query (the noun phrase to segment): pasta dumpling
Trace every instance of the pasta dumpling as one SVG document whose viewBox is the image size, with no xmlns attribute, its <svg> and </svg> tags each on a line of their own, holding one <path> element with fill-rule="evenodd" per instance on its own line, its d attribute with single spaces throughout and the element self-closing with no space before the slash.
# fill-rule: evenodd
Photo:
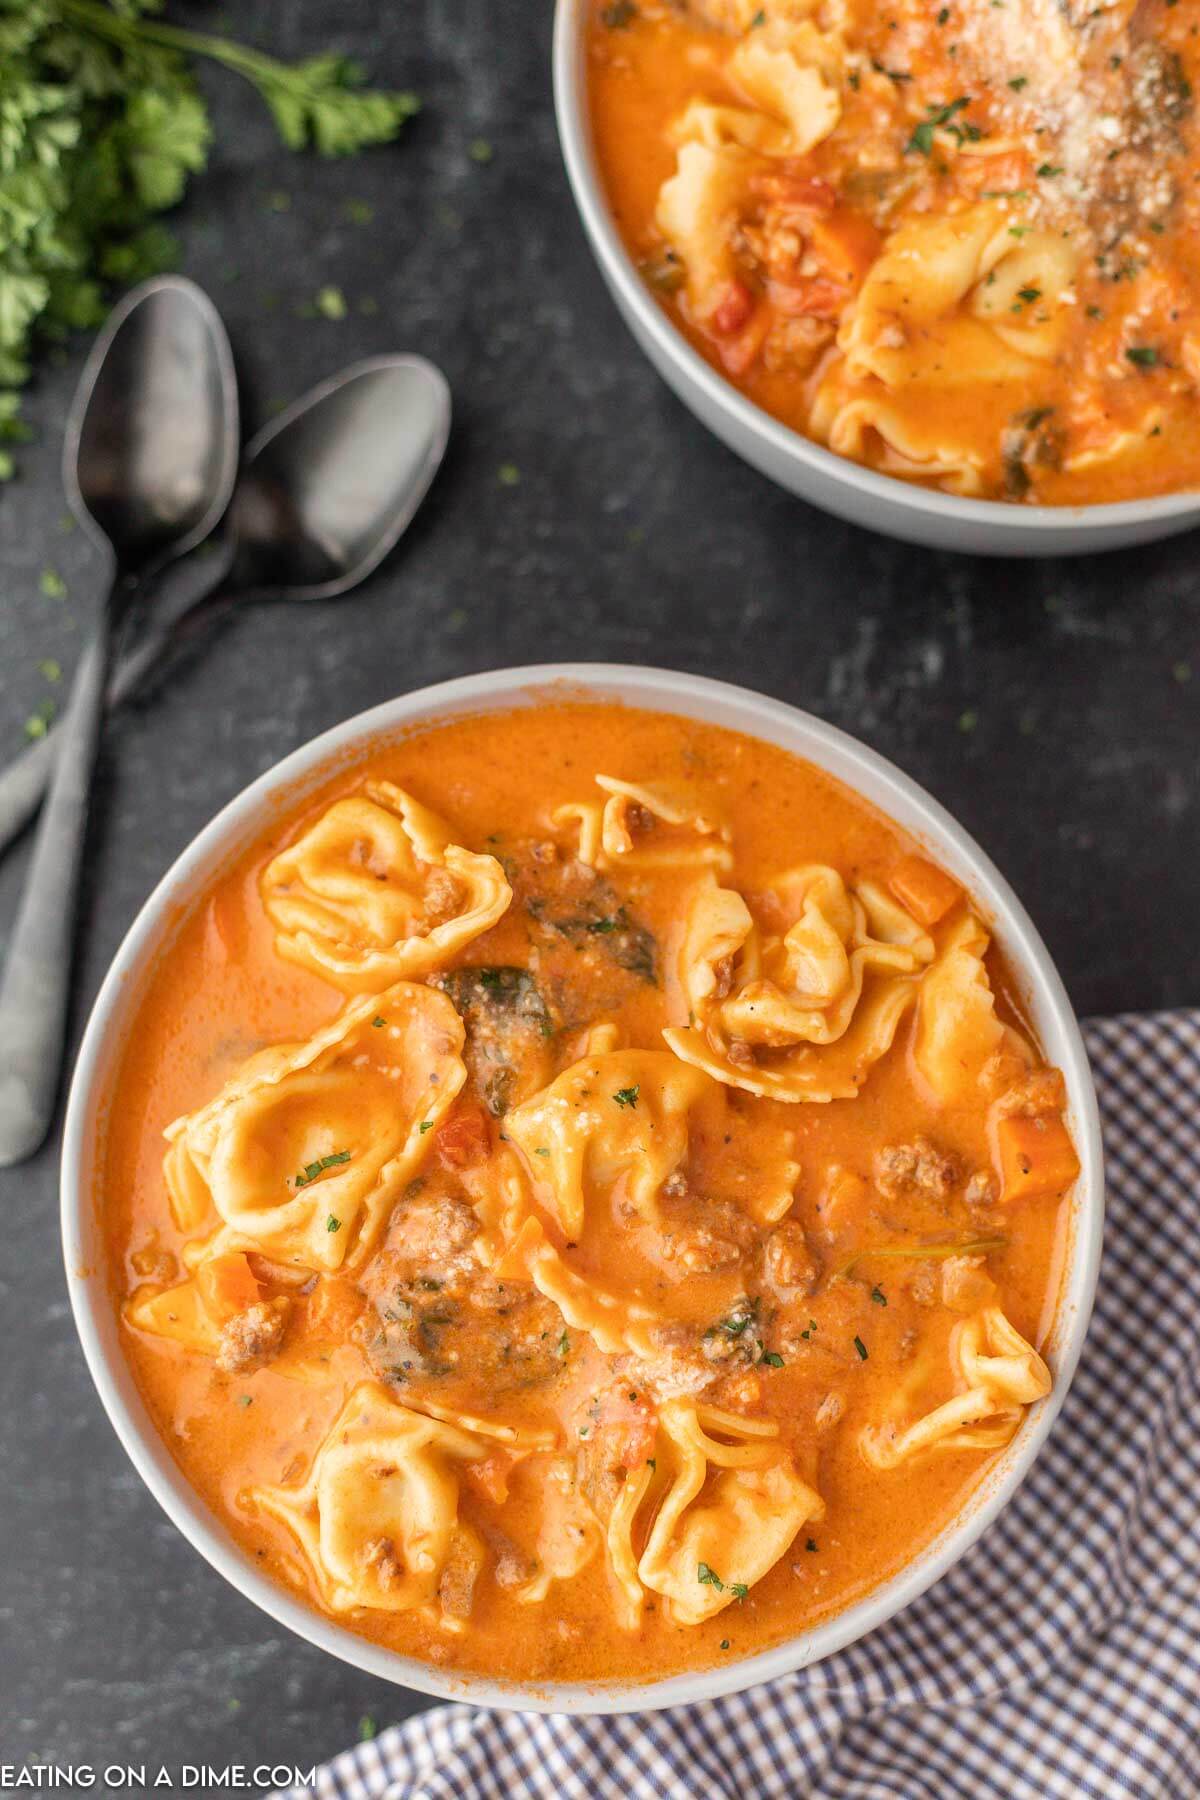
<svg viewBox="0 0 1200 1800">
<path fill-rule="evenodd" d="M 785 22 L 766 22 L 739 41 L 728 61 L 728 74 L 745 107 L 694 98 L 672 124 L 670 135 L 677 148 L 676 170 L 659 190 L 656 225 L 683 263 L 689 301 L 698 319 L 708 319 L 717 312 L 737 272 L 734 243 L 742 213 L 754 206 L 754 178 L 775 159 L 804 157 L 833 131 L 842 113 L 840 82 L 843 57 L 841 41 L 804 18 Z"/>
<path fill-rule="evenodd" d="M 946 404 L 954 388 L 1027 384 L 1038 364 L 1056 356 L 1066 325 L 1079 251 L 1059 234 L 1014 224 L 1011 215 L 997 203 L 981 203 L 947 217 L 925 217 L 905 223 L 891 235 L 865 281 L 838 337 L 840 355 L 832 360 L 813 401 L 812 428 L 836 452 L 910 478 L 936 479 L 963 495 L 981 492 L 989 452 L 971 415 Z"/>
<path fill-rule="evenodd" d="M 941 1105 L 958 1108 L 975 1103 L 1003 1084 L 1005 1077 L 1026 1067 L 1032 1056 L 1020 1034 L 999 1019 L 984 960 L 989 942 L 988 934 L 975 915 L 968 911 L 951 931 L 923 981 L 918 1003 L 912 1053 L 915 1069 Z"/>
<path fill-rule="evenodd" d="M 1013 1326 L 994 1299 L 954 1325 L 949 1341 L 949 1364 L 957 1389 L 952 1397 L 906 1426 L 890 1423 L 865 1427 L 859 1443 L 865 1460 L 876 1469 L 889 1470 L 929 1452 L 1000 1448 L 1014 1436 L 1026 1407 L 1051 1392 L 1052 1379 L 1045 1362 Z"/>
<path fill-rule="evenodd" d="M 688 1148 L 689 1112 L 713 1096 L 708 1078 L 662 1051 L 618 1050 L 577 1061 L 545 1089 L 507 1115 L 505 1133 L 525 1153 L 541 1201 L 569 1243 L 580 1238 L 590 1201 L 617 1199 L 645 1218 L 652 1217 L 664 1182 L 683 1161 Z"/>
<path fill-rule="evenodd" d="M 312 828 L 268 864 L 260 881 L 263 906 L 275 927 L 277 952 L 349 992 L 377 991 L 398 980 L 421 977 L 437 969 L 498 921 L 511 902 L 511 890 L 495 857 L 471 852 L 453 842 L 452 827 L 402 789 L 386 781 L 368 782 L 362 793 L 336 802 Z"/>
<path fill-rule="evenodd" d="M 776 880 L 771 890 L 787 924 L 776 936 L 761 933 L 741 895 L 710 883 L 697 888 L 689 909 L 680 959 L 680 980 L 691 1023 L 664 1030 L 665 1040 L 678 1057 L 729 1085 L 776 1100 L 821 1102 L 855 1095 L 870 1068 L 890 1046 L 901 1018 L 915 1001 L 921 972 L 934 957 L 934 943 L 904 908 L 868 881 L 850 891 L 837 871 L 824 865 L 805 865 Z"/>
<path fill-rule="evenodd" d="M 269 1486 L 251 1489 L 253 1503 L 285 1524 L 298 1541 L 330 1607 L 341 1613 L 362 1607 L 393 1612 L 409 1611 L 433 1601 L 450 1559 L 459 1523 L 459 1484 L 462 1467 L 488 1458 L 498 1442 L 528 1441 L 529 1447 L 544 1447 L 545 1435 L 473 1421 L 472 1430 L 399 1404 L 378 1383 L 364 1382 L 354 1389 L 317 1452 L 306 1482 L 297 1487 Z"/>
<path fill-rule="evenodd" d="M 665 1401 L 660 1411 L 653 1457 L 629 1473 L 612 1509 L 607 1534 L 610 1563 L 622 1600 L 626 1627 L 636 1626 L 648 1588 L 663 1597 L 668 1620 L 686 1626 L 698 1625 L 747 1593 L 782 1557 L 802 1524 L 823 1516 L 821 1497 L 798 1475 L 791 1457 L 778 1440 L 778 1426 L 687 1399 Z"/>
<path fill-rule="evenodd" d="M 573 1266 L 572 1256 L 590 1223 L 603 1234 L 615 1220 L 648 1227 L 661 1249 L 672 1195 L 683 1196 L 693 1180 L 761 1227 L 780 1219 L 792 1204 L 799 1173 L 792 1131 L 767 1121 L 751 1134 L 734 1131 L 721 1085 L 664 1050 L 607 1050 L 574 1063 L 548 1087 L 505 1117 L 505 1133 L 523 1155 L 529 1191 L 543 1216 L 508 1205 L 502 1222 L 509 1244 L 498 1266 L 508 1273 L 522 1273 L 557 1305 L 569 1325 L 587 1332 L 606 1354 L 627 1350 L 646 1358 L 657 1355 L 659 1312 L 628 1275 L 618 1296 L 591 1270 Z"/>
<path fill-rule="evenodd" d="M 575 803 L 557 808 L 551 817 L 555 827 L 574 826 L 578 831 L 578 857 L 581 862 L 600 871 L 623 870 L 652 870 L 703 865 L 725 868 L 732 866 L 731 829 L 720 808 L 698 790 L 682 782 L 634 784 L 598 773 L 595 781 L 608 797 L 602 802 Z"/>
<path fill-rule="evenodd" d="M 327 1272 L 358 1263 L 371 1248 L 390 1209 L 423 1160 L 434 1131 L 465 1081 L 463 1024 L 447 997 L 428 987 L 400 982 L 381 995 L 360 999 L 306 1043 L 275 1046 L 252 1056 L 211 1103 L 169 1125 L 164 1173 L 177 1210 L 194 1219 L 202 1190 L 220 1225 L 215 1238 L 197 1248 L 201 1258 L 228 1249 L 255 1249 L 280 1260 Z"/>
</svg>

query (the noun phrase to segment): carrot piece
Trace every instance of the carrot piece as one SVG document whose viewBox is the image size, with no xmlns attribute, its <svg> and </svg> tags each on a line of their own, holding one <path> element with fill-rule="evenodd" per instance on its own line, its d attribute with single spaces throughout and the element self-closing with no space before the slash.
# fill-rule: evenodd
<svg viewBox="0 0 1200 1800">
<path fill-rule="evenodd" d="M 925 927 L 935 926 L 962 898 L 963 890 L 960 885 L 933 864 L 915 855 L 903 857 L 895 866 L 887 881 L 893 895 Z"/>
<path fill-rule="evenodd" d="M 251 1270 L 246 1254 L 239 1252 L 229 1252 L 212 1258 L 200 1266 L 195 1277 L 199 1294 L 206 1311 L 217 1323 L 223 1323 L 257 1303 L 262 1298 L 262 1287 Z"/>
<path fill-rule="evenodd" d="M 878 256 L 881 242 L 880 235 L 867 219 L 843 208 L 830 216 L 813 218 L 808 226 L 812 249 L 824 269 L 837 280 L 857 289 Z"/>
<path fill-rule="evenodd" d="M 996 1139 L 1002 1175 L 1001 1201 L 1055 1196 L 1063 1192 L 1078 1175 L 1080 1166 L 1071 1138 L 1060 1116 L 1047 1114 L 1034 1117 L 1012 1115 L 1000 1119 L 996 1126 Z"/>
</svg>

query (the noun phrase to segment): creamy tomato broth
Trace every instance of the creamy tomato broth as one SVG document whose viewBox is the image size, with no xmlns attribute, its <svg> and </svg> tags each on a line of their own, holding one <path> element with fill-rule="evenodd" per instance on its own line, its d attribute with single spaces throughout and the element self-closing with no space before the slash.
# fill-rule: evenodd
<svg viewBox="0 0 1200 1800">
<path fill-rule="evenodd" d="M 708 726 L 609 705 L 547 705 L 453 722 L 379 748 L 269 828 L 178 925 L 147 984 L 111 1083 L 99 1191 L 126 1354 L 164 1440 L 207 1504 L 261 1569 L 356 1632 L 431 1662 L 515 1679 L 647 1677 L 743 1655 L 806 1629 L 892 1575 L 956 1514 L 1053 1377 L 1041 1356 L 1058 1300 L 1076 1161 L 1062 1119 L 1063 1081 L 1042 1063 L 1005 967 L 966 895 L 893 824 L 836 781 L 775 747 Z"/>
<path fill-rule="evenodd" d="M 1197 178 L 1193 90 L 1200 69 L 1195 0 L 945 0 L 595 0 L 588 27 L 590 104 L 596 148 L 615 219 L 648 284 L 693 343 L 760 406 L 843 456 L 958 494 L 1057 504 L 1113 501 L 1195 487 L 1200 466 Z"/>
</svg>

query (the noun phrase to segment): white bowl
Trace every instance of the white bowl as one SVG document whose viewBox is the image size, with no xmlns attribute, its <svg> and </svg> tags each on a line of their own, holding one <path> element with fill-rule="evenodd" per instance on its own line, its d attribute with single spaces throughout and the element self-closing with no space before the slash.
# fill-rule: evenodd
<svg viewBox="0 0 1200 1800">
<path fill-rule="evenodd" d="M 591 141 L 586 73 L 585 29 L 593 0 L 557 0 L 553 52 L 554 94 L 559 137 L 574 198 L 600 270 L 624 320 L 655 368 L 686 406 L 724 443 L 779 485 L 840 518 L 901 539 L 941 549 L 1012 556 L 1052 556 L 1093 552 L 1165 538 L 1200 524 L 1200 493 L 1190 492 L 1143 500 L 1072 507 L 1035 506 L 955 497 L 875 472 L 826 450 L 763 411 L 712 368 L 667 317 L 637 271 L 613 222 Z"/>
<path fill-rule="evenodd" d="M 123 941 L 95 1003 L 75 1069 L 67 1116 L 62 1167 L 62 1221 L 68 1285 L 84 1353 L 108 1415 L 142 1478 L 185 1537 L 243 1594 L 302 1637 L 367 1672 L 420 1691 L 497 1707 L 582 1713 L 657 1708 L 734 1692 L 818 1661 L 877 1627 L 944 1574 L 995 1518 L 1032 1465 L 1062 1404 L 1081 1350 L 1096 1283 L 1103 1218 L 1102 1156 L 1096 1102 L 1082 1040 L 1062 983 L 1037 932 L 1010 888 L 976 844 L 933 799 L 885 760 L 819 719 L 746 690 L 691 675 L 605 664 L 553 664 L 475 675 L 408 694 L 349 720 L 295 752 L 227 805 L 182 854 L 148 899 Z M 425 722 L 574 696 L 614 700 L 693 718 L 763 738 L 826 769 L 910 831 L 972 894 L 1006 953 L 1047 1058 L 1066 1075 L 1070 1124 L 1083 1168 L 1076 1189 L 1072 1244 L 1062 1300 L 1047 1356 L 1056 1378 L 1052 1395 L 1036 1407 L 959 1516 L 902 1572 L 832 1619 L 770 1650 L 713 1668 L 652 1682 L 506 1684 L 483 1676 L 449 1673 L 390 1651 L 336 1625 L 263 1576 L 186 1481 L 146 1410 L 121 1349 L 94 1192 L 105 1088 L 149 969 L 185 911 L 269 823 L 281 800 L 296 806 L 334 763 Z"/>
</svg>

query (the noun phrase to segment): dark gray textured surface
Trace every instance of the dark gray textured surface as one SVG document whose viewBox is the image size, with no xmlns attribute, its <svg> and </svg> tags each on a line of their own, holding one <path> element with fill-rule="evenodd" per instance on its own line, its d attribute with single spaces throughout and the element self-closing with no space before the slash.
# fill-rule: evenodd
<svg viewBox="0 0 1200 1800">
<path fill-rule="evenodd" d="M 500 663 L 567 656 L 664 663 L 726 676 L 806 706 L 861 736 L 931 788 L 983 842 L 1029 904 L 1082 1012 L 1150 1007 L 1200 999 L 1197 911 L 1197 699 L 1200 694 L 1200 583 L 1196 537 L 1096 562 L 999 565 L 904 549 L 820 516 L 771 488 L 702 433 L 643 363 L 599 286 L 559 168 L 548 89 L 549 8 L 502 0 L 414 0 L 388 9 L 246 0 L 233 20 L 243 35 L 296 55 L 335 40 L 389 81 L 419 86 L 428 108 L 402 145 L 347 167 L 281 154 L 254 98 L 231 78 L 209 82 L 220 136 L 212 167 L 179 219 L 186 270 L 211 289 L 227 317 L 244 376 L 248 423 L 335 367 L 376 349 L 421 349 L 447 369 L 458 405 L 452 457 L 402 551 L 359 597 L 292 614 L 265 606 L 242 616 L 109 735 L 90 851 L 76 1028 L 135 909 L 173 857 L 224 801 L 283 754 L 335 721 L 411 686 Z M 294 1642 L 224 1586 L 176 1534 L 141 1488 L 101 1413 L 76 1346 L 59 1271 L 55 1144 L 31 1166 L 0 1178 L 4 1231 L 0 1376 L 0 1757 L 310 1762 L 354 1738 L 361 1714 L 387 1722 L 419 1703 Z M 56 464 L 63 416 L 79 360 L 44 380 L 31 407 L 42 432 L 19 485 L 0 495 L 0 753 L 19 747 L 23 720 L 47 691 L 37 661 L 56 656 L 70 672 L 87 618 L 95 573 L 78 533 L 64 533 Z M 296 315 L 326 282 L 344 289 L 350 316 L 339 322 Z M 0 929 L 9 929 L 27 847 L 0 869 Z M 38 591 L 47 564 L 67 580 L 65 601 Z M 349 199 L 371 202 L 372 223 L 350 222 Z M 495 149 L 488 163 L 469 154 L 481 136 Z"/>
</svg>

